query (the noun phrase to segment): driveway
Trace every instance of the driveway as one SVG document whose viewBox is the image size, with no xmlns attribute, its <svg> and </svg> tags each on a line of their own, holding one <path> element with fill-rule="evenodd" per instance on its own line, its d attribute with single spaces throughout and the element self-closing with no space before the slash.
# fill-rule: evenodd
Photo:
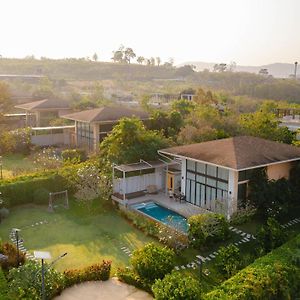
<svg viewBox="0 0 300 300">
<path fill-rule="evenodd" d="M 76 285 L 63 291 L 61 295 L 55 298 L 55 300 L 118 300 L 152 300 L 153 298 L 149 294 L 134 287 L 121 282 L 117 278 L 113 278 L 109 280 L 102 282 L 101 281 L 97 282 L 88 282 Z"/>
</svg>

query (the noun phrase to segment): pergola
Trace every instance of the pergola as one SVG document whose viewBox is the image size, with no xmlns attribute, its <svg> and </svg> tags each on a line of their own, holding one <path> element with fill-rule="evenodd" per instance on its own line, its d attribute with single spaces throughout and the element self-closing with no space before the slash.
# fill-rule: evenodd
<svg viewBox="0 0 300 300">
<path fill-rule="evenodd" d="M 112 177 L 114 180 L 115 176 L 115 170 L 122 172 L 123 182 L 123 186 L 122 190 L 123 198 L 124 202 L 126 199 L 126 181 L 125 183 L 126 178 L 126 174 L 130 172 L 142 171 L 159 168 L 162 167 L 166 167 L 166 172 L 168 172 L 168 169 L 169 165 L 172 165 L 180 163 L 165 157 L 167 158 L 165 159 L 170 161 L 166 161 L 162 159 L 160 159 L 155 161 L 151 161 L 147 162 L 147 161 L 140 159 L 140 161 L 136 163 L 129 164 L 115 165 L 113 167 L 113 172 Z"/>
</svg>

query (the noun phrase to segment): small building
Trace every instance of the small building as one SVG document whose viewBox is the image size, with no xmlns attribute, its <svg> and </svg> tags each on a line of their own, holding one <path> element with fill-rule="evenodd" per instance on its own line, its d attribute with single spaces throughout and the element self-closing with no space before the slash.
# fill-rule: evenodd
<svg viewBox="0 0 300 300">
<path fill-rule="evenodd" d="M 75 143 L 75 146 L 84 148 L 90 151 L 97 151 L 99 147 L 99 143 L 102 141 L 118 122 L 121 118 L 126 117 L 136 117 L 144 121 L 149 119 L 148 113 L 124 107 L 107 107 L 103 107 L 87 110 L 65 115 L 62 118 L 75 121 L 75 135 L 74 139 Z"/>
<path fill-rule="evenodd" d="M 64 101 L 57 99 L 45 99 L 41 100 L 17 105 L 14 107 L 25 111 L 25 127 L 34 127 L 49 126 L 51 120 L 58 118 L 71 111 L 68 103 Z"/>
</svg>

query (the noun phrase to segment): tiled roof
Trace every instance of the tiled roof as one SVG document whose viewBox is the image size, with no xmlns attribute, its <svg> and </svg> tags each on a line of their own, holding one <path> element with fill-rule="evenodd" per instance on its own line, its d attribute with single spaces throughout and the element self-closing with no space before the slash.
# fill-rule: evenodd
<svg viewBox="0 0 300 300">
<path fill-rule="evenodd" d="M 185 157 L 237 170 L 241 170 L 290 160 L 300 160 L 300 148 L 286 144 L 267 140 L 260 138 L 248 136 L 240 136 L 236 137 L 223 139 L 194 144 L 175 147 L 159 150 L 159 152 L 172 155 Z"/>
<path fill-rule="evenodd" d="M 89 110 L 82 111 L 75 113 L 64 115 L 63 118 L 78 121 L 86 122 L 90 123 L 95 122 L 118 121 L 120 119 L 124 117 L 133 117 L 133 116 L 137 117 L 141 119 L 148 119 L 149 117 L 148 113 L 145 112 L 127 108 L 118 106 L 120 107 L 105 107 L 97 108 Z"/>
<path fill-rule="evenodd" d="M 35 110 L 54 109 L 67 109 L 69 108 L 69 104 L 67 102 L 57 99 L 45 99 L 37 101 L 21 104 L 14 107 L 26 110 Z"/>
</svg>

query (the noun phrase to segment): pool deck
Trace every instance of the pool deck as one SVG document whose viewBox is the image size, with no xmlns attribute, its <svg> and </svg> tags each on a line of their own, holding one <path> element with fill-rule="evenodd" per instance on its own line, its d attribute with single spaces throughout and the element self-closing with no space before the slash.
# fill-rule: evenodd
<svg viewBox="0 0 300 300">
<path fill-rule="evenodd" d="M 160 193 L 156 194 L 146 194 L 143 196 L 137 197 L 133 199 L 127 200 L 126 199 L 126 204 L 130 206 L 130 205 L 147 202 L 149 201 L 153 201 L 171 210 L 176 212 L 181 215 L 187 218 L 193 215 L 201 214 L 206 213 L 210 213 L 210 211 L 186 202 L 182 202 L 176 201 L 172 198 L 171 198 L 161 191 Z M 123 205 L 124 205 L 124 201 L 113 197 L 113 200 Z"/>
</svg>

